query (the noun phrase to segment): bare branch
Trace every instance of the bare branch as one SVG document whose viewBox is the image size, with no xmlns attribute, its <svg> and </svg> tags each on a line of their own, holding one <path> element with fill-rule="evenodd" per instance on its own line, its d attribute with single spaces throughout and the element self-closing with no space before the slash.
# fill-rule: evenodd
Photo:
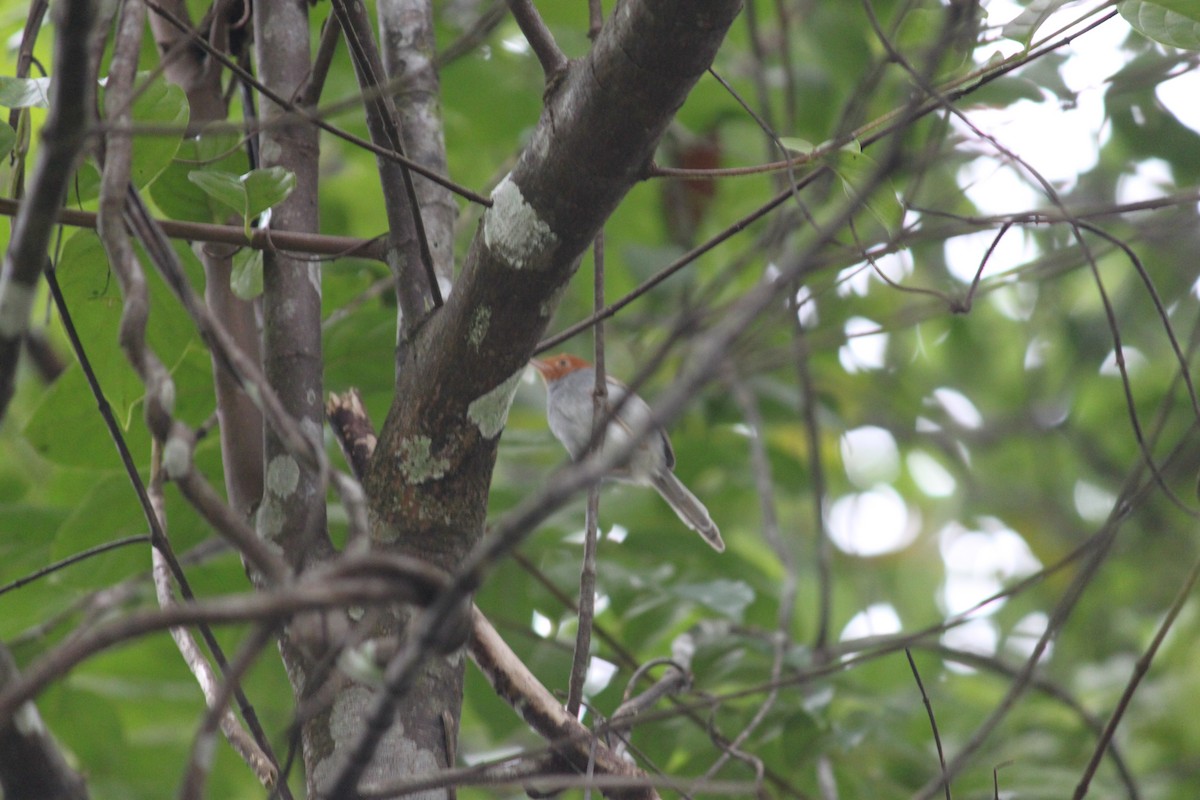
<svg viewBox="0 0 1200 800">
<path fill-rule="evenodd" d="M 42 131 L 43 138 L 24 203 L 14 222 L 12 234 L 0 271 L 0 420 L 4 415 L 12 393 L 22 336 L 27 328 L 38 277 L 43 270 L 54 221 L 85 140 L 89 122 L 88 115 L 94 106 L 95 76 L 89 55 L 98 9 L 93 0 L 74 0 L 55 4 L 54 81 L 51 85 L 50 107 Z"/>
<path fill-rule="evenodd" d="M 71 768 L 32 703 L 27 703 L 19 709 L 16 717 L 0 723 L 0 785 L 7 800 L 86 800 L 88 793 L 83 777 Z M 0 643 L 0 692 L 6 691 L 20 680 L 16 664 L 8 648 Z"/>
<path fill-rule="evenodd" d="M 566 67 L 567 59 L 535 7 L 532 0 L 508 0 L 508 5 L 513 16 L 542 67 L 547 85 L 552 84 Z"/>
<path fill-rule="evenodd" d="M 590 648 L 595 612 L 596 556 L 599 533 L 600 486 L 595 485 L 589 488 L 585 519 L 585 531 L 578 601 L 578 626 L 569 682 L 566 709 L 571 714 L 577 716 L 583 699 L 583 689 L 591 659 Z M 592 395 L 592 425 L 590 450 L 597 451 L 603 447 L 609 420 L 615 416 L 615 411 L 609 412 L 605 359 L 604 327 L 602 323 L 596 326 L 594 336 L 594 385 Z M 602 231 L 597 237 L 593 246 L 593 306 L 598 311 L 604 307 L 604 237 Z"/>
<path fill-rule="evenodd" d="M 206 244 L 219 244 L 267 251 L 274 250 L 317 256 L 350 257 L 369 259 L 381 262 L 386 261 L 382 240 L 301 232 L 254 229 L 248 240 L 243 225 L 223 225 L 154 218 L 154 221 L 167 237 Z M 95 229 L 97 225 L 96 213 L 69 209 L 58 209 L 53 215 L 54 223 L 82 228 Z M 8 198 L 0 198 L 0 216 L 19 216 L 25 204 Z"/>
<path fill-rule="evenodd" d="M 526 722 L 550 742 L 558 754 L 580 771 L 585 771 L 591 763 L 597 774 L 622 776 L 634 780 L 646 778 L 641 772 L 617 756 L 606 746 L 596 741 L 593 734 L 581 725 L 537 680 L 507 645 L 478 609 L 472 611 L 473 634 L 470 646 L 471 656 L 499 695 L 513 706 Z M 612 793 L 613 797 L 632 798 L 649 798 L 658 796 L 651 789 L 642 787 L 623 793 Z"/>
<path fill-rule="evenodd" d="M 424 317 L 430 303 L 436 309 L 442 301 L 412 176 L 406 165 L 380 157 L 378 163 L 389 224 L 389 263 L 395 276 L 401 331 L 408 331 Z M 383 66 L 363 4 L 358 0 L 334 0 L 333 7 L 349 47 L 360 86 L 363 90 L 368 128 L 376 145 L 404 154 L 405 150 L 400 121 L 390 94 L 382 88 L 386 81 Z"/>
<path fill-rule="evenodd" d="M 240 756 L 251 768 L 264 786 L 272 787 L 278 772 L 270 755 L 264 752 L 223 703 L 218 704 L 219 677 L 188 630 L 182 627 L 170 628 L 170 634 L 186 664 L 196 679 L 210 709 L 224 709 L 220 716 L 220 727 L 226 738 Z M 177 605 L 173 590 L 170 566 L 160 550 L 152 547 L 152 579 L 160 609 Z M 161 529 L 165 532 L 167 528 L 160 444 L 155 440 L 151 480 L 147 490 Z"/>
<path fill-rule="evenodd" d="M 409 158 L 438 174 L 449 175 L 444 138 L 440 81 L 435 65 L 434 4 L 423 0 L 396 0 L 376 4 L 382 59 L 389 78 L 387 88 L 393 95 L 405 151 Z M 434 270 L 444 295 L 448 294 L 454 270 L 455 223 L 458 216 L 458 208 L 450 189 L 419 175 L 412 180 Z"/>
<path fill-rule="evenodd" d="M 0 725 L 11 719 L 21 706 L 84 660 L 115 645 L 183 625 L 253 622 L 279 622 L 304 612 L 343 608 L 353 605 L 408 603 L 424 606 L 443 593 L 448 583 L 444 574 L 426 564 L 404 557 L 373 553 L 368 556 L 348 557 L 329 567 L 313 569 L 296 582 L 276 590 L 201 600 L 168 608 L 136 611 L 117 619 L 91 626 L 44 655 L 30 666 L 23 677 L 0 693 Z"/>
</svg>

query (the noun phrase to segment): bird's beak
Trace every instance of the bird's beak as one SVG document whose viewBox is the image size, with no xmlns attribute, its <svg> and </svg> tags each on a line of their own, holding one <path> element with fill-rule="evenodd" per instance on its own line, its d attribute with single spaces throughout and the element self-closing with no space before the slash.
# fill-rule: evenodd
<svg viewBox="0 0 1200 800">
<path fill-rule="evenodd" d="M 539 372 L 543 379 L 545 379 L 551 369 L 550 363 L 541 359 L 535 358 L 528 361 L 529 365 L 534 367 Z"/>
</svg>

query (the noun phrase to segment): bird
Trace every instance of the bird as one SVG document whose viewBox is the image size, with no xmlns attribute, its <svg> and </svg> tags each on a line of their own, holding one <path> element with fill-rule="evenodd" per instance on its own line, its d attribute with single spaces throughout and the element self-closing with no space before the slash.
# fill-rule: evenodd
<svg viewBox="0 0 1200 800">
<path fill-rule="evenodd" d="M 573 460 L 579 461 L 586 453 L 592 438 L 595 378 L 594 366 L 585 360 L 567 352 L 540 359 L 534 358 L 529 362 L 541 374 L 547 389 L 547 418 L 552 433 L 564 446 Z M 661 427 L 655 426 L 637 446 L 626 464 L 613 470 L 609 476 L 619 481 L 654 488 L 686 525 L 697 532 L 715 551 L 724 552 L 725 544 L 706 507 L 674 474 L 675 455 L 667 434 Z M 651 419 L 651 409 L 645 401 L 617 379 L 606 375 L 607 414 L 617 413 L 608 420 L 602 448 L 609 451 L 628 445 L 634 431 L 643 426 Z"/>
</svg>

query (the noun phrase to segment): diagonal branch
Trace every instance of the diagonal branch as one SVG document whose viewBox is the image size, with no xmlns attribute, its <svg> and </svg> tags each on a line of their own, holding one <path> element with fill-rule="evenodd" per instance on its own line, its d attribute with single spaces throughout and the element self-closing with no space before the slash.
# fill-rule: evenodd
<svg viewBox="0 0 1200 800">
<path fill-rule="evenodd" d="M 560 48 L 531 0 L 508 0 L 508 5 L 513 16 L 541 65 L 548 85 L 554 81 L 566 67 L 568 59 Z"/>
<path fill-rule="evenodd" d="M 0 419 L 4 413 L 11 398 L 22 336 L 27 329 L 38 277 L 43 269 L 57 209 L 62 205 L 67 185 L 86 138 L 89 121 L 88 115 L 94 106 L 95 86 L 89 43 L 96 21 L 97 6 L 89 0 L 63 1 L 55 5 L 56 38 L 49 111 L 42 132 L 43 139 L 25 200 L 15 220 L 11 239 L 0 270 Z"/>
<path fill-rule="evenodd" d="M 82 777 L 69 766 L 66 759 L 33 706 L 29 704 L 22 709 L 20 718 L 0 723 L 0 788 L 7 800 L 85 800 L 88 796 L 86 785 Z M 0 692 L 20 680 L 15 661 L 7 648 L 0 644 Z"/>
<path fill-rule="evenodd" d="M 396 277 L 396 287 L 401 316 L 401 330 L 408 330 L 419 322 L 427 310 L 427 301 L 436 308 L 443 303 L 436 276 L 411 173 L 407 166 L 379 156 L 377 162 L 381 178 L 390 232 L 388 261 Z M 346 38 L 360 86 L 363 91 L 368 128 L 375 144 L 404 155 L 404 147 L 398 114 L 390 94 L 380 89 L 385 82 L 384 69 L 363 4 L 356 0 L 334 0 L 333 7 Z"/>
</svg>

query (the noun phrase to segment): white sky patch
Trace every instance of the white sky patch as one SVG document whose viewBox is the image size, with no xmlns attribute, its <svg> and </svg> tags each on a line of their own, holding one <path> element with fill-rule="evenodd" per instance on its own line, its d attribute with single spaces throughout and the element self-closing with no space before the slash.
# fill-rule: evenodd
<svg viewBox="0 0 1200 800">
<path fill-rule="evenodd" d="M 956 489 L 957 483 L 952 474 L 948 471 L 932 456 L 921 450 L 914 450 L 907 455 L 906 464 L 913 481 L 922 492 L 931 498 L 943 498 L 951 496 Z"/>
<path fill-rule="evenodd" d="M 553 631 L 553 623 L 551 619 L 536 610 L 532 611 L 531 627 L 532 631 L 538 636 L 542 638 L 546 638 L 550 636 Z"/>
<path fill-rule="evenodd" d="M 1113 508 L 1117 497 L 1111 492 L 1087 481 L 1077 479 L 1073 492 L 1073 499 L 1076 510 L 1082 519 L 1088 522 L 1099 523 L 1107 519 Z"/>
<path fill-rule="evenodd" d="M 1027 615 L 1017 622 L 1014 626 L 1006 640 L 1006 647 L 1017 654 L 1020 658 L 1026 659 L 1031 656 L 1038 642 L 1048 626 L 1048 617 L 1044 612 L 1036 611 Z M 1048 659 L 1052 654 L 1053 644 L 1051 640 L 1043 651 L 1042 660 Z"/>
<path fill-rule="evenodd" d="M 933 398 L 958 425 L 970 429 L 977 429 L 982 425 L 983 419 L 982 415 L 972 401 L 961 392 L 955 389 L 946 387 L 941 387 L 932 391 Z"/>
<path fill-rule="evenodd" d="M 530 52 L 530 48 L 528 42 L 523 35 L 515 35 L 501 39 L 501 48 L 508 52 L 519 55 L 524 55 Z"/>
<path fill-rule="evenodd" d="M 890 483 L 898 477 L 900 470 L 900 462 L 897 444 L 891 433 L 883 428 L 875 426 L 865 426 L 848 431 L 842 435 L 840 442 L 841 457 L 848 477 L 858 488 L 867 488 L 882 483 Z"/>
<path fill-rule="evenodd" d="M 975 158 L 962 166 L 957 172 L 956 181 L 981 214 L 1004 214 L 1022 211 L 1037 205 L 1038 195 L 1025 179 L 1010 168 L 989 158 Z"/>
<path fill-rule="evenodd" d="M 1030 340 L 1027 347 L 1023 364 L 1025 370 L 1030 371 L 1042 367 L 1045 362 L 1045 354 L 1049 352 L 1051 348 L 1051 344 L 1044 337 L 1036 336 Z"/>
<path fill-rule="evenodd" d="M 997 627 L 992 620 L 984 618 L 976 618 L 954 627 L 942 634 L 941 640 L 944 645 L 953 649 L 988 656 L 995 653 L 999 638 Z M 947 665 L 948 669 L 961 674 L 968 674 L 976 672 L 973 668 L 948 660 Z"/>
<path fill-rule="evenodd" d="M 980 154 L 994 167 L 1004 166 L 1040 197 L 1045 193 L 1025 164 L 1060 190 L 1072 184 L 1080 173 L 1090 170 L 1097 162 L 1104 121 L 1102 98 L 1088 92 L 1078 96 L 1078 106 L 1065 110 L 1053 97 L 1037 102 L 1023 99 L 1004 108 L 972 108 L 965 113 L 973 126 L 992 140 L 982 138 L 959 118 L 951 118 L 956 132 L 967 140 L 961 147 L 968 152 Z M 1012 161 L 995 143 L 1008 152 L 1020 157 L 1025 165 Z M 1019 210 L 1011 207 L 1003 211 Z"/>
<path fill-rule="evenodd" d="M 897 491 L 889 486 L 883 485 L 865 492 L 845 496 L 832 503 L 828 517 L 829 535 L 835 546 L 847 554 L 864 557 L 872 557 L 899 551 L 911 544 L 918 532 L 920 525 L 919 515 L 909 508 Z"/>
<path fill-rule="evenodd" d="M 950 238 L 944 242 L 944 251 L 948 270 L 954 278 L 968 285 L 973 281 L 985 256 L 996 240 L 997 231 L 987 230 Z M 982 278 L 996 276 L 1028 262 L 1038 255 L 1039 251 L 1035 244 L 1017 228 L 1013 227 L 1008 230 L 995 246 L 984 265 Z M 1011 192 L 1007 196 L 1014 197 Z"/>
<path fill-rule="evenodd" d="M 1156 89 L 1156 97 L 1176 118 L 1181 123 L 1200 134 L 1200 105 L 1195 101 L 1200 95 L 1200 73 L 1191 70 L 1160 84 Z"/>
<path fill-rule="evenodd" d="M 941 594 L 941 601 L 945 612 L 950 615 L 964 613 L 998 592 L 1010 581 L 1028 576 L 1041 569 L 1041 564 L 1020 535 L 995 518 L 983 518 L 977 530 L 969 530 L 957 523 L 948 524 L 939 534 L 939 545 L 946 571 L 946 579 Z M 1002 598 L 990 604 L 977 613 L 992 614 L 1005 603 Z"/>
<path fill-rule="evenodd" d="M 871 271 L 869 265 L 859 262 L 853 266 L 841 270 L 837 277 L 837 287 L 836 292 L 839 297 L 848 297 L 852 295 L 862 297 L 868 294 L 871 282 Z"/>
<path fill-rule="evenodd" d="M 801 286 L 797 291 L 795 296 L 797 320 L 803 329 L 812 329 L 819 322 L 818 311 L 815 298 L 808 286 Z"/>
<path fill-rule="evenodd" d="M 1025 282 L 1013 282 L 996 288 L 988 294 L 988 302 L 1007 318 L 1015 321 L 1024 322 L 1030 319 L 1036 307 L 1038 295 L 1038 289 L 1036 284 Z M 1028 258 L 1032 258 L 1036 249 L 1030 246 Z M 1025 238 L 1021 233 L 1017 232 L 1018 237 Z"/>
<path fill-rule="evenodd" d="M 843 642 L 855 640 L 873 636 L 878 636 L 899 633 L 902 629 L 901 621 L 894 607 L 887 603 L 876 603 L 855 614 L 842 630 L 838 640 Z"/>
<path fill-rule="evenodd" d="M 1122 354 L 1124 359 L 1126 372 L 1131 377 L 1138 374 L 1140 370 L 1146 366 L 1148 361 L 1138 348 L 1126 345 L 1122 347 Z M 1121 372 L 1116 363 L 1116 355 L 1115 350 L 1109 352 L 1099 368 L 1099 374 L 1106 377 L 1121 377 Z"/>
<path fill-rule="evenodd" d="M 843 368 L 850 373 L 879 369 L 884 366 L 888 339 L 888 334 L 879 332 L 879 325 L 870 319 L 855 316 L 847 320 L 843 329 L 848 341 L 839 348 L 839 360 Z"/>
<path fill-rule="evenodd" d="M 895 253 L 885 254 L 875 259 L 874 263 L 875 269 L 872 270 L 872 277 L 876 280 L 882 280 L 879 276 L 880 272 L 893 282 L 899 283 L 911 275 L 914 269 L 912 252 L 908 249 Z"/>
<path fill-rule="evenodd" d="M 589 662 L 583 688 L 583 693 L 588 696 L 593 696 L 606 688 L 618 670 L 617 665 L 598 657 L 592 657 Z"/>
<path fill-rule="evenodd" d="M 1116 192 L 1117 203 L 1126 204 L 1155 199 L 1174 191 L 1174 179 L 1170 165 L 1162 159 L 1147 159 L 1135 162 L 1133 173 L 1122 175 L 1118 181 Z"/>
<path fill-rule="evenodd" d="M 1079 174 L 1092 168 L 1108 134 L 1104 110 L 1104 96 L 1108 78 L 1122 68 L 1132 55 L 1120 48 L 1129 32 L 1129 26 L 1117 17 L 1077 38 L 1063 51 L 1069 56 L 1061 70 L 1064 82 L 1076 94 L 1069 104 L 1048 93 L 1041 102 L 1023 100 L 1004 108 L 970 108 L 966 111 L 972 123 L 1024 160 L 1059 189 L 1072 185 Z M 967 194 L 986 213 L 1003 213 L 1048 204 L 1043 191 L 1024 168 L 1004 161 L 1004 156 L 989 142 L 981 138 L 957 118 L 952 122 L 956 131 L 967 139 L 965 149 L 990 156 L 986 162 L 967 167 L 975 173 L 959 176 L 979 182 Z M 1036 38 L 1045 37 L 1070 22 L 1080 18 L 1099 3 L 1068 3 L 1041 26 Z M 986 3 L 989 27 L 1006 24 L 1022 12 L 1022 6 L 1005 0 Z M 1003 39 L 977 53 L 983 61 L 997 52 L 1007 56 L 1021 52 L 1021 44 Z M 984 171 L 1010 172 L 1007 188 L 1002 182 L 982 181 Z M 1185 90 L 1179 92 L 1184 104 L 1194 107 L 1198 89 Z M 1006 189 L 1016 189 L 1013 183 L 1025 185 L 1011 196 Z M 1039 202 L 1029 202 L 1031 192 Z"/>
</svg>

